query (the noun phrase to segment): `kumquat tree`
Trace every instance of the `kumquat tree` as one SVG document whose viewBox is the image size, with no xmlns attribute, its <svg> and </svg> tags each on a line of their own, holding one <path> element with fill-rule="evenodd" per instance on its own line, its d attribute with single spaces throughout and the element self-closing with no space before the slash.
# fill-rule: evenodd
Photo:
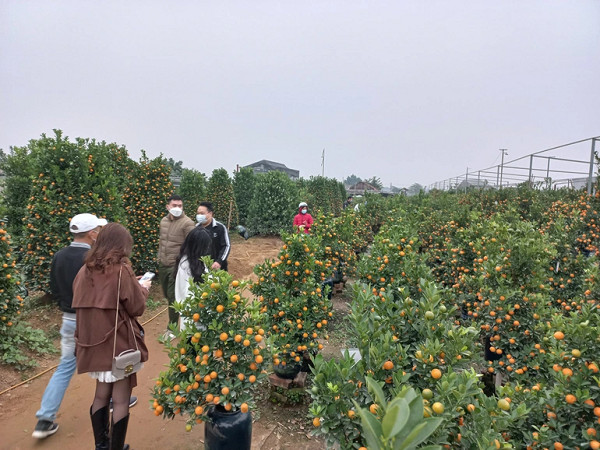
<svg viewBox="0 0 600 450">
<path fill-rule="evenodd" d="M 11 236 L 7 233 L 5 221 L 0 221 L 0 260 L 2 261 L 0 269 L 0 362 L 15 366 L 19 370 L 27 369 L 37 366 L 36 360 L 30 357 L 31 352 L 42 354 L 56 353 L 51 341 L 47 339 L 42 330 L 33 328 L 20 321 L 21 315 L 24 305 L 26 292 L 22 283 L 20 274 L 17 270 L 17 258 L 11 243 Z"/>
<path fill-rule="evenodd" d="M 380 448 L 393 448 L 392 429 L 385 425 L 393 400 L 410 388 L 420 394 L 424 416 L 442 419 L 422 443 L 452 448 L 599 448 L 600 416 L 600 327 L 596 220 L 600 205 L 598 197 L 588 197 L 572 192 L 540 192 L 521 188 L 496 192 L 472 192 L 465 194 L 434 192 L 424 196 L 386 200 L 360 212 L 376 233 L 368 254 L 361 254 L 355 268 L 357 278 L 352 290 L 351 311 L 345 319 L 351 333 L 350 341 L 361 356 L 347 354 L 341 360 L 315 358 L 310 412 L 316 434 L 343 448 L 372 447 L 375 438 Z M 321 218 L 317 223 L 333 236 L 337 219 Z"/>
<path fill-rule="evenodd" d="M 172 193 L 174 189 L 169 177 L 170 173 L 165 159 L 161 157 L 149 159 L 143 151 L 139 164 L 132 161 L 129 166 L 132 175 L 123 195 L 124 206 L 127 226 L 133 238 L 134 244 L 131 260 L 136 272 L 152 271 L 156 270 L 159 239 L 159 229 L 156 225 L 166 214 L 166 200 Z"/>
<path fill-rule="evenodd" d="M 19 293 L 17 288 L 20 282 L 16 276 L 16 259 L 12 252 L 10 238 L 6 230 L 6 224 L 0 221 L 0 259 L 3 261 L 0 268 L 0 336 L 4 336 L 7 332 L 14 324 L 20 314 L 23 303 L 23 299 Z"/>
<path fill-rule="evenodd" d="M 256 265 L 251 280 L 236 280 L 225 271 L 209 271 L 202 282 L 191 283 L 188 298 L 174 306 L 184 319 L 181 328 L 169 327 L 176 339 L 163 342 L 170 359 L 167 367 L 158 377 L 152 393 L 152 409 L 159 418 L 185 415 L 187 431 L 200 422 L 214 423 L 216 411 L 241 417 L 251 424 L 251 411 L 256 408 L 255 391 L 267 377 L 275 388 L 293 385 L 300 391 L 311 430 L 331 448 L 353 449 L 437 448 L 450 449 L 600 449 L 600 196 L 569 189 L 542 191 L 527 185 L 499 190 L 473 189 L 461 193 L 433 191 L 411 197 L 364 194 L 355 207 L 342 209 L 346 189 L 336 181 L 319 177 L 295 182 L 281 172 L 254 175 L 249 169 L 238 173 L 233 182 L 225 169 L 216 169 L 207 182 L 201 173 L 191 173 L 181 190 L 189 202 L 202 192 L 214 203 L 216 219 L 234 226 L 241 218 L 250 233 L 282 237 L 276 258 Z M 52 255 L 69 242 L 68 221 L 83 210 L 127 225 L 135 241 L 132 259 L 136 272 L 155 268 L 159 224 L 167 198 L 174 190 L 165 158 L 131 160 L 124 147 L 86 139 L 70 140 L 57 131 L 0 156 L 0 168 L 8 174 L 3 210 L 11 213 L 0 224 L 0 337 L 5 361 L 19 333 L 14 332 L 23 303 L 21 279 L 32 289 L 46 289 Z M 315 219 L 309 234 L 290 232 L 299 201 L 307 201 Z M 332 346 L 332 336 L 344 343 Z"/>
<path fill-rule="evenodd" d="M 99 217 L 105 217 L 112 221 L 125 219 L 119 187 L 124 173 L 123 160 L 126 154 L 125 149 L 102 142 L 78 138 L 74 143 L 57 130 L 53 137 L 42 135 L 41 139 L 30 141 L 29 148 L 33 162 L 30 167 L 34 173 L 31 182 L 26 214 L 22 221 L 20 228 L 20 250 L 23 257 L 22 263 L 26 281 L 31 289 L 47 291 L 48 286 L 51 260 L 55 252 L 69 243 L 71 238 L 68 226 L 70 219 L 77 214 L 90 211 Z"/>
<path fill-rule="evenodd" d="M 331 272 L 329 260 L 324 260 L 319 239 L 303 233 L 282 234 L 284 244 L 276 261 L 268 261 L 254 269 L 258 279 L 252 286 L 252 291 L 260 301 L 275 367 L 282 371 L 286 370 L 286 366 L 294 366 L 300 364 L 302 359 L 318 352 L 323 346 L 318 339 L 327 337 L 327 323 L 333 315 L 330 297 L 330 288 L 324 282 Z"/>
<path fill-rule="evenodd" d="M 27 286 L 34 291 L 47 291 L 49 270 L 54 253 L 69 243 L 72 237 L 68 229 L 70 218 L 82 212 L 89 212 L 112 221 L 123 222 L 133 234 L 135 244 L 132 261 L 137 271 L 154 269 L 158 245 L 158 231 L 156 225 L 165 213 L 163 205 L 173 190 L 165 160 L 161 157 L 150 159 L 144 154 L 138 163 L 130 158 L 125 147 L 89 139 L 78 138 L 72 141 L 56 129 L 53 136 L 42 135 L 39 139 L 31 140 L 27 147 L 13 149 L 4 158 L 2 166 L 9 169 L 8 190 L 3 202 L 7 210 L 17 214 L 11 214 L 9 226 L 15 236 L 22 258 L 19 262 Z M 26 191 L 26 207 L 19 204 L 24 197 L 22 191 Z"/>
<path fill-rule="evenodd" d="M 243 293 L 248 283 L 235 280 L 226 271 L 217 271 L 207 276 L 205 282 L 191 285 L 191 293 L 178 309 L 186 324 L 178 331 L 173 329 L 178 339 L 165 344 L 170 357 L 170 365 L 158 378 L 154 391 L 154 411 L 157 416 L 172 417 L 178 414 L 186 414 L 189 430 L 195 424 L 210 419 L 211 408 L 219 407 L 227 411 L 240 411 L 247 414 L 254 406 L 253 391 L 264 377 L 268 359 L 264 343 L 266 333 L 262 326 L 260 309 L 262 305 L 245 297 Z"/>
</svg>

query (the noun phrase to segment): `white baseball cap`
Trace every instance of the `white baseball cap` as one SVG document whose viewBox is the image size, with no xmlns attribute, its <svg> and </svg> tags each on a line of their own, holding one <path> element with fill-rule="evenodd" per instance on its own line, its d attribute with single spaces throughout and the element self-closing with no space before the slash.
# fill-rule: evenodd
<svg viewBox="0 0 600 450">
<path fill-rule="evenodd" d="M 84 214 L 79 214 L 73 217 L 70 222 L 69 228 L 72 233 L 81 233 L 89 231 L 94 229 L 100 226 L 104 226 L 108 223 L 106 219 L 101 219 L 96 216 L 92 214 L 86 213 L 82 213 Z"/>
</svg>

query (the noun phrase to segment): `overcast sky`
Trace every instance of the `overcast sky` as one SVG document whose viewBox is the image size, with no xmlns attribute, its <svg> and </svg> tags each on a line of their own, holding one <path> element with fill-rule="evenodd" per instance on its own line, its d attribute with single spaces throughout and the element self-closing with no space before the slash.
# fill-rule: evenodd
<svg viewBox="0 0 600 450">
<path fill-rule="evenodd" d="M 236 167 L 264 159 L 282 162 L 305 177 L 321 174 L 321 152 L 325 148 L 325 176 L 342 179 L 353 173 L 364 179 L 376 175 L 387 185 L 427 184 L 499 162 L 500 148 L 507 148 L 511 157 L 600 134 L 600 0 L 555 1 L 551 0 L 275 1 L 56 1 L 0 0 L 0 149 L 23 145 L 56 127 L 70 137 L 89 137 L 124 144 L 136 159 L 144 148 L 152 158 L 160 153 L 208 174 L 221 166 L 232 172 Z"/>
</svg>

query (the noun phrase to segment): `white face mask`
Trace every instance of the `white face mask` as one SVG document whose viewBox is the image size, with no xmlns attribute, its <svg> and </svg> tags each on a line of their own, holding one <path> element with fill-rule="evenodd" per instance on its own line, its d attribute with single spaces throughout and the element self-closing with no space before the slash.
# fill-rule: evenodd
<svg viewBox="0 0 600 450">
<path fill-rule="evenodd" d="M 182 208 L 178 208 L 177 207 L 169 209 L 169 213 L 175 217 L 180 217 L 183 212 Z"/>
<path fill-rule="evenodd" d="M 200 224 L 206 223 L 207 219 L 206 215 L 201 214 L 197 214 L 196 217 L 196 221 Z"/>
</svg>

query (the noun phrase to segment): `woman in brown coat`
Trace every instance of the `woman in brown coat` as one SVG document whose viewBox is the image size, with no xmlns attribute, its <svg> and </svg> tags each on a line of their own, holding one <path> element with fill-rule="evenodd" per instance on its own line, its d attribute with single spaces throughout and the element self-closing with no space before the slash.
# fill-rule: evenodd
<svg viewBox="0 0 600 450">
<path fill-rule="evenodd" d="M 124 444 L 129 416 L 129 399 L 132 389 L 137 383 L 135 374 L 119 379 L 112 375 L 113 346 L 117 346 L 113 354 L 118 355 L 125 350 L 136 349 L 136 344 L 141 353 L 141 362 L 147 361 L 148 352 L 144 342 L 144 331 L 135 318 L 143 315 L 150 286 L 150 280 L 140 284 L 133 271 L 128 257 L 131 253 L 133 242 L 131 235 L 121 224 L 109 223 L 100 231 L 95 245 L 87 254 L 84 265 L 79 272 L 73 284 L 73 306 L 76 310 L 77 325 L 75 333 L 77 364 L 78 373 L 89 373 L 96 381 L 95 396 L 90 411 L 96 445 L 96 449 L 128 449 Z M 109 402 L 112 397 L 113 403 L 112 429 L 109 434 Z M 115 345 L 115 322 L 117 310 L 117 296 L 119 301 L 118 320 Z"/>
</svg>

